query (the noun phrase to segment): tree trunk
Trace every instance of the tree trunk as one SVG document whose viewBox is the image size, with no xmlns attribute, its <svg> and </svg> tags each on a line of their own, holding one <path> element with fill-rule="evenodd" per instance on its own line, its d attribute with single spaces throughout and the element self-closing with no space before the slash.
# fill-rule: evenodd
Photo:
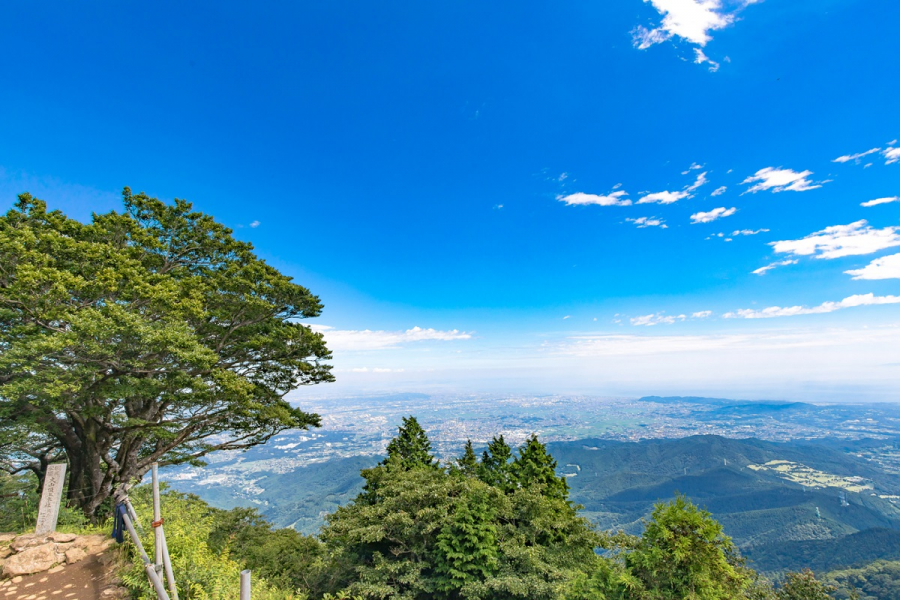
<svg viewBox="0 0 900 600">
<path fill-rule="evenodd" d="M 102 467 L 104 450 L 99 443 L 99 432 L 96 425 L 88 421 L 83 428 L 75 427 L 78 443 L 73 448 L 71 444 L 64 442 L 69 463 L 69 469 L 67 501 L 70 506 L 78 507 L 93 524 L 99 522 L 98 507 L 112 495 L 112 476 Z"/>
</svg>

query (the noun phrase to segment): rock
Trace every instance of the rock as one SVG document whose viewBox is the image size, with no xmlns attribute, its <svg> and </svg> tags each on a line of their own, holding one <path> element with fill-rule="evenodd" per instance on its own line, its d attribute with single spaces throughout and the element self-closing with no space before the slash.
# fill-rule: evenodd
<svg viewBox="0 0 900 600">
<path fill-rule="evenodd" d="M 0 548 L 0 559 L 2 559 L 7 557 L 12 554 L 12 550 L 7 547 L 3 547 L 5 548 Z"/>
<path fill-rule="evenodd" d="M 100 598 L 106 600 L 111 600 L 122 599 L 127 597 L 127 590 L 123 588 L 116 586 L 112 586 L 106 588 L 102 590 L 100 594 Z"/>
<path fill-rule="evenodd" d="M 16 538 L 19 535 L 16 533 L 0 533 L 0 543 L 4 543 L 9 542 Z"/>
<path fill-rule="evenodd" d="M 67 564 L 72 564 L 86 558 L 87 554 L 83 549 L 76 547 L 69 549 L 65 551 L 65 560 Z"/>
<path fill-rule="evenodd" d="M 58 562 L 57 554 L 53 543 L 47 543 L 39 546 L 30 547 L 8 558 L 3 565 L 3 575 L 7 577 L 12 577 L 31 574 L 48 570 Z"/>
<path fill-rule="evenodd" d="M 48 537 L 53 541 L 59 543 L 67 543 L 72 542 L 76 540 L 78 536 L 74 534 L 68 533 L 52 532 Z"/>
<path fill-rule="evenodd" d="M 46 543 L 47 539 L 45 535 L 33 534 L 25 534 L 18 536 L 12 540 L 9 546 L 13 552 L 21 552 L 27 548 L 41 545 Z"/>
</svg>

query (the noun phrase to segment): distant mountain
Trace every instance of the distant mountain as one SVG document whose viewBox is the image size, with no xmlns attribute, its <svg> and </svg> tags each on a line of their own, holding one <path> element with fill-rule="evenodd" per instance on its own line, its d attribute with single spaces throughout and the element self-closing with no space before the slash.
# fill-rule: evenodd
<svg viewBox="0 0 900 600">
<path fill-rule="evenodd" d="M 848 536 L 871 530 L 894 532 L 900 528 L 900 510 L 886 496 L 898 496 L 900 479 L 870 463 L 824 443 L 773 443 L 753 439 L 737 440 L 713 436 L 696 436 L 675 440 L 651 440 L 634 443 L 593 440 L 549 444 L 550 450 L 569 479 L 573 500 L 584 505 L 586 515 L 604 529 L 622 529 L 636 534 L 655 503 L 681 492 L 711 512 L 747 555 L 764 562 L 755 566 L 763 571 L 805 566 L 806 547 L 791 544 L 816 540 L 821 548 L 844 545 Z M 881 557 L 876 547 L 873 559 L 893 557 L 889 551 Z M 831 553 L 845 561 L 845 553 Z M 851 563 L 828 565 L 829 569 Z M 782 461 L 766 467 L 771 461 Z"/>
</svg>

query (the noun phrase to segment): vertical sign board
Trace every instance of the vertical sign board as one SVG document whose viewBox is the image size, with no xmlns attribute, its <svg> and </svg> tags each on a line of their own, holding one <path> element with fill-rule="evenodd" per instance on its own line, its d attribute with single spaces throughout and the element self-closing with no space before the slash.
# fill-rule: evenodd
<svg viewBox="0 0 900 600">
<path fill-rule="evenodd" d="M 42 494 L 39 506 L 39 510 L 35 533 L 42 534 L 54 532 L 57 524 L 66 468 L 66 463 L 49 465 L 45 478 Z"/>
</svg>

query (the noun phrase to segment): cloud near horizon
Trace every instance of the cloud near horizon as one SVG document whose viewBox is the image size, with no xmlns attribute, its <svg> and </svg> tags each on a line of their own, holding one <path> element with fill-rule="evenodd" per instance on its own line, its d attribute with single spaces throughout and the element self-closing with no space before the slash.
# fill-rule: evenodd
<svg viewBox="0 0 900 600">
<path fill-rule="evenodd" d="M 870 294 L 854 295 L 837 302 L 828 301 L 813 307 L 799 306 L 785 307 L 773 306 L 758 310 L 754 309 L 739 309 L 735 311 L 726 313 L 722 316 L 726 318 L 759 319 L 815 314 L 824 314 L 847 308 L 865 306 L 892 304 L 900 304 L 900 296 L 878 296 Z"/>
<path fill-rule="evenodd" d="M 340 330 L 324 325 L 310 325 L 311 329 L 324 335 L 327 345 L 331 350 L 346 351 L 377 350 L 399 348 L 405 343 L 428 341 L 446 341 L 467 340 L 472 338 L 472 334 L 454 329 L 443 331 L 430 328 L 424 329 L 417 326 L 404 331 L 364 330 Z"/>
</svg>

